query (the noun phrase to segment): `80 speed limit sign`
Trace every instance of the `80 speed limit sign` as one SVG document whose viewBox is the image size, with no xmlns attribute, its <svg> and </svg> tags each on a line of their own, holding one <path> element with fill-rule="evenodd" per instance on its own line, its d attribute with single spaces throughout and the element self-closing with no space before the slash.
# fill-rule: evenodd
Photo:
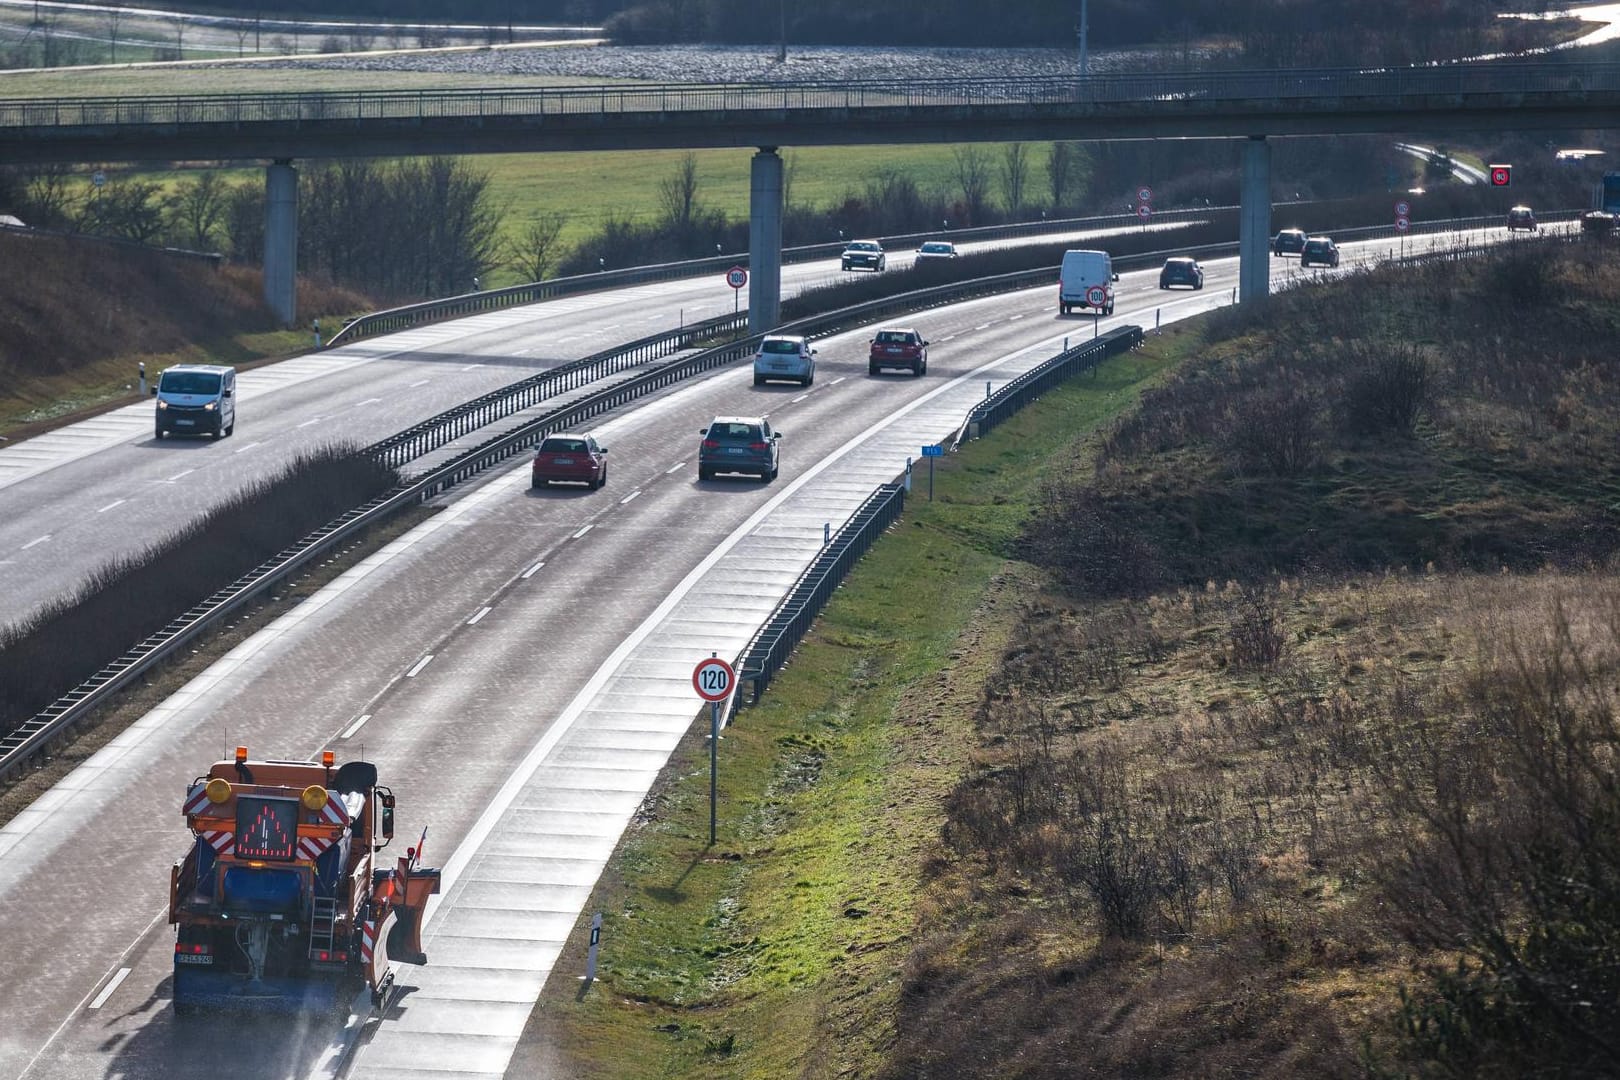
<svg viewBox="0 0 1620 1080">
<path fill-rule="evenodd" d="M 730 693 L 735 681 L 735 673 L 730 663 L 717 657 L 712 657 L 700 661 L 693 672 L 693 684 L 699 696 L 708 702 L 719 702 L 725 700 Z"/>
</svg>

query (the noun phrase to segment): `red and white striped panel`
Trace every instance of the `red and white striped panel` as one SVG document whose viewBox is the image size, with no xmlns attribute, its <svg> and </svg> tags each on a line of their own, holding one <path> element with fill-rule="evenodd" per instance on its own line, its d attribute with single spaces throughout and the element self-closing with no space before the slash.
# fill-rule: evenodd
<svg viewBox="0 0 1620 1080">
<path fill-rule="evenodd" d="M 190 816 L 198 813 L 209 804 L 206 793 L 206 783 L 197 783 L 190 788 L 183 804 L 183 814 Z"/>
<path fill-rule="evenodd" d="M 337 843 L 335 838 L 320 836 L 304 836 L 300 835 L 297 842 L 297 854 L 299 858 L 313 861 Z"/>
<path fill-rule="evenodd" d="M 198 834 L 220 855 L 228 856 L 234 854 L 234 832 L 230 830 L 204 830 Z"/>
<path fill-rule="evenodd" d="M 350 821 L 349 815 L 337 793 L 329 792 L 327 801 L 321 812 L 322 820 L 328 824 L 341 825 L 347 825 Z"/>
<path fill-rule="evenodd" d="M 299 836 L 297 847 L 299 857 L 314 860 L 337 843 L 337 837 L 325 836 Z M 329 793 L 328 801 L 320 810 L 320 824 L 332 826 L 347 826 L 350 819 L 346 809 L 336 793 Z"/>
<path fill-rule="evenodd" d="M 374 952 L 378 928 L 377 922 L 373 919 L 368 919 L 361 924 L 361 955 L 363 964 L 369 969 Z"/>
</svg>

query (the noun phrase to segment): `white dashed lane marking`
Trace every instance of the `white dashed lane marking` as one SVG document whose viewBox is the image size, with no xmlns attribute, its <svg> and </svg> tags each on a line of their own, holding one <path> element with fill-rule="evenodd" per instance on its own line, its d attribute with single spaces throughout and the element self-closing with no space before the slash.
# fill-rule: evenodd
<svg viewBox="0 0 1620 1080">
<path fill-rule="evenodd" d="M 531 577 L 544 567 L 545 563 L 542 561 L 536 563 L 523 573 L 521 576 L 525 580 Z"/>
<path fill-rule="evenodd" d="M 484 606 L 470 618 L 467 621 L 467 625 L 475 625 L 491 612 L 492 608 L 488 606 Z"/>
<path fill-rule="evenodd" d="M 409 670 L 405 674 L 405 678 L 412 678 L 419 674 L 434 658 L 433 654 L 429 654 L 421 659 Z"/>
<path fill-rule="evenodd" d="M 40 544 L 47 542 L 52 538 L 52 534 L 47 534 L 31 541 L 23 545 L 20 550 L 27 550 Z"/>
<path fill-rule="evenodd" d="M 89 1003 L 88 1008 L 92 1010 L 99 1010 L 110 996 L 131 972 L 130 968 L 125 967 L 120 969 L 101 992 Z"/>
<path fill-rule="evenodd" d="M 571 539 L 579 539 L 585 536 L 594 526 L 593 524 L 585 526 L 572 535 Z"/>
<path fill-rule="evenodd" d="M 342 733 L 340 737 L 344 739 L 349 739 L 371 718 L 373 714 L 362 714 L 353 724 Z"/>
<path fill-rule="evenodd" d="M 620 505 L 626 504 L 638 497 L 641 493 L 640 489 L 632 491 L 632 492 L 620 500 Z"/>
<path fill-rule="evenodd" d="M 106 512 L 124 504 L 128 500 L 122 499 L 118 499 L 96 510 L 97 514 Z"/>
</svg>

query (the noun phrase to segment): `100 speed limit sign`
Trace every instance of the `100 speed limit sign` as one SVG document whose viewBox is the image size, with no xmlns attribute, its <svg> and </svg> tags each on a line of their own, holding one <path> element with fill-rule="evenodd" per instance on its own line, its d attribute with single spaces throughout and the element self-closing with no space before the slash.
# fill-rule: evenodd
<svg viewBox="0 0 1620 1080">
<path fill-rule="evenodd" d="M 735 680 L 735 673 L 730 663 L 717 657 L 702 660 L 694 669 L 693 684 L 699 696 L 708 702 L 719 702 L 725 700 L 732 690 Z"/>
</svg>

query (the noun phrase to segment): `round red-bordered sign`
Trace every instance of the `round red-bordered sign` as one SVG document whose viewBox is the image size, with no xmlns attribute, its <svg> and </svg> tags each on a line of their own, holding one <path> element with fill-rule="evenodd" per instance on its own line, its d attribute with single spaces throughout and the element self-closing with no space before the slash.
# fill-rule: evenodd
<svg viewBox="0 0 1620 1080">
<path fill-rule="evenodd" d="M 1093 285 L 1086 290 L 1086 300 L 1089 305 L 1100 308 L 1106 303 L 1106 291 L 1103 286 L 1097 285 Z"/>
<path fill-rule="evenodd" d="M 1142 205 L 1137 208 L 1136 213 L 1139 218 L 1145 220 L 1151 216 L 1152 210 L 1150 206 L 1146 205 Z"/>
<path fill-rule="evenodd" d="M 748 283 L 748 274 L 746 268 L 739 266 L 734 266 L 728 270 L 725 276 L 727 284 L 734 289 L 739 290 Z"/>
<path fill-rule="evenodd" d="M 1147 186 L 1143 186 L 1138 189 L 1137 194 L 1138 199 L 1142 202 L 1150 202 L 1152 198 L 1153 193 L 1151 188 Z"/>
<path fill-rule="evenodd" d="M 694 670 L 692 679 L 694 688 L 700 697 L 709 702 L 719 702 L 725 700 L 730 694 L 735 683 L 735 673 L 731 664 L 717 657 L 712 657 L 700 661 Z"/>
<path fill-rule="evenodd" d="M 1396 202 L 1394 209 L 1397 216 L 1404 217 L 1408 215 L 1410 211 L 1410 207 L 1408 203 L 1404 201 Z"/>
<path fill-rule="evenodd" d="M 1410 226 L 1410 221 L 1406 216 L 1396 217 L 1395 224 L 1396 230 L 1403 232 L 1408 230 Z"/>
</svg>

